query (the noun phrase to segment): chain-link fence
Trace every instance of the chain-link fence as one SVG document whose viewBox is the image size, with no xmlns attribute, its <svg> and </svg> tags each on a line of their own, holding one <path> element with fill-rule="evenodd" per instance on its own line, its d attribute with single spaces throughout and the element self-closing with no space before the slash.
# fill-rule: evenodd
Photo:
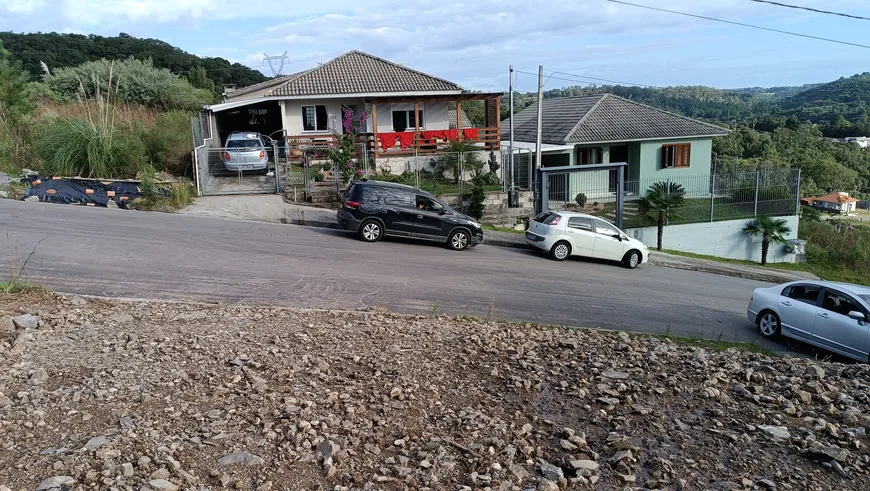
<svg viewBox="0 0 870 491">
<path fill-rule="evenodd" d="M 735 171 L 724 174 L 706 174 L 649 178 L 625 181 L 623 223 L 624 228 L 650 226 L 654 217 L 642 216 L 639 202 L 653 187 L 659 187 L 683 194 L 683 203 L 665 215 L 667 223 L 694 223 L 741 219 L 749 219 L 758 215 L 783 216 L 799 214 L 799 170 L 776 169 L 756 172 L 743 172 Z M 574 210 L 599 216 L 615 223 L 617 191 L 616 169 L 587 172 L 548 174 L 548 207 L 554 210 Z"/>
</svg>

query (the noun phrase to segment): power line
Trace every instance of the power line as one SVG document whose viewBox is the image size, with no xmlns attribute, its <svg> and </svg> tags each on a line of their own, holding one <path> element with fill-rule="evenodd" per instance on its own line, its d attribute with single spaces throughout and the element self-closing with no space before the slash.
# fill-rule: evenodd
<svg viewBox="0 0 870 491">
<path fill-rule="evenodd" d="M 651 10 L 690 17 L 718 22 L 761 30 L 816 40 L 863 48 L 870 49 L 870 45 L 866 45 L 827 38 L 799 33 L 753 25 L 694 14 L 670 10 L 627 2 L 620 0 L 606 0 L 612 3 L 621 4 Z"/>
<path fill-rule="evenodd" d="M 627 85 L 644 87 L 657 88 L 662 88 L 657 86 L 644 84 L 632 83 L 592 77 L 579 75 L 558 71 L 552 71 L 552 73 L 592 80 L 604 82 L 613 83 L 620 85 Z"/>
<path fill-rule="evenodd" d="M 576 75 L 564 72 L 556 71 L 550 71 L 551 73 L 546 79 L 551 79 L 571 82 L 590 85 L 594 85 L 597 82 L 607 82 L 621 85 L 654 88 L 663 88 L 658 86 L 643 84 L 637 84 L 612 80 Z M 537 76 L 537 74 L 535 73 L 519 70 L 515 70 L 516 73 L 520 73 Z M 567 78 L 554 76 L 553 74 L 559 74 L 576 78 Z M 579 80 L 585 78 L 593 81 L 585 80 Z"/>
<path fill-rule="evenodd" d="M 750 0 L 757 3 L 763 3 L 781 7 L 808 11 L 822 14 L 839 16 L 853 19 L 870 21 L 870 17 L 867 17 L 849 14 L 818 9 L 814 8 L 787 4 L 769 0 Z"/>
<path fill-rule="evenodd" d="M 223 71 L 250 70 L 257 71 L 259 70 L 255 67 L 245 66 L 239 67 L 232 67 L 222 68 L 208 69 L 204 69 L 205 72 Z M 182 70 L 172 72 L 175 74 L 185 74 L 194 70 L 192 69 L 190 70 Z M 265 67 L 266 65 L 264 64 L 259 66 Z"/>
</svg>

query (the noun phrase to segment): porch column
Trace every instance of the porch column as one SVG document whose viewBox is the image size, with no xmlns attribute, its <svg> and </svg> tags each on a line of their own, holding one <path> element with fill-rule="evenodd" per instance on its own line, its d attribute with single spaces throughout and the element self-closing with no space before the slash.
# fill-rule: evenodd
<svg viewBox="0 0 870 491">
<path fill-rule="evenodd" d="M 419 133 L 420 131 L 419 105 L 419 104 L 418 100 L 414 102 L 415 124 L 415 133 Z"/>
<path fill-rule="evenodd" d="M 601 153 L 602 159 L 601 163 L 605 164 L 609 164 L 610 162 L 610 146 L 602 146 L 602 151 Z"/>
<path fill-rule="evenodd" d="M 461 101 L 457 101 L 457 131 L 458 129 L 457 136 L 457 140 L 462 140 L 463 135 L 462 128 L 462 108 Z"/>
<path fill-rule="evenodd" d="M 373 150 L 376 157 L 379 152 L 380 146 L 378 140 L 378 133 L 377 118 L 376 105 L 373 101 L 371 105 L 372 109 L 373 141 Z"/>
</svg>

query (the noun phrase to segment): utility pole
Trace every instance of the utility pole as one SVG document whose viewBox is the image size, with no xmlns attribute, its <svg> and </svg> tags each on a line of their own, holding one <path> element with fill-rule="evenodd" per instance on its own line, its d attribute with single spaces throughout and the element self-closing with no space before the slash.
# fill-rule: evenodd
<svg viewBox="0 0 870 491">
<path fill-rule="evenodd" d="M 543 65 L 540 65 L 538 75 L 537 115 L 536 147 L 536 162 L 535 160 L 536 178 L 537 176 L 537 169 L 541 168 L 542 140 L 542 112 L 543 92 L 544 80 L 543 76 L 544 70 Z M 542 192 L 544 188 L 542 183 L 536 183 L 536 188 L 539 184 Z"/>
<path fill-rule="evenodd" d="M 282 55 L 272 56 L 268 55 L 264 53 L 264 61 L 268 63 L 274 77 L 282 76 L 282 73 L 285 61 L 289 59 L 286 55 L 288 54 L 286 50 Z M 278 62 L 278 66 L 277 71 L 272 62 Z"/>
<path fill-rule="evenodd" d="M 512 196 L 515 185 L 514 178 L 515 171 L 514 164 L 514 93 L 513 83 L 514 73 L 513 66 L 510 64 L 509 71 L 509 102 L 510 106 L 509 111 L 510 122 L 509 127 L 510 136 L 509 143 L 509 158 L 510 180 L 510 192 L 509 196 Z"/>
</svg>

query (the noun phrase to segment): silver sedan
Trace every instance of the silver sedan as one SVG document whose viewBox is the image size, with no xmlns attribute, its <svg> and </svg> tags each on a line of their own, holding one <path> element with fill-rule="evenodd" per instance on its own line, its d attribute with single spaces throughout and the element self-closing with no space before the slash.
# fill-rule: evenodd
<svg viewBox="0 0 870 491">
<path fill-rule="evenodd" d="M 870 352 L 870 288 L 857 285 L 822 281 L 796 281 L 768 288 L 754 289 L 747 311 L 748 319 L 757 325 L 762 335 L 769 338 L 780 334 L 866 363 Z"/>
</svg>

